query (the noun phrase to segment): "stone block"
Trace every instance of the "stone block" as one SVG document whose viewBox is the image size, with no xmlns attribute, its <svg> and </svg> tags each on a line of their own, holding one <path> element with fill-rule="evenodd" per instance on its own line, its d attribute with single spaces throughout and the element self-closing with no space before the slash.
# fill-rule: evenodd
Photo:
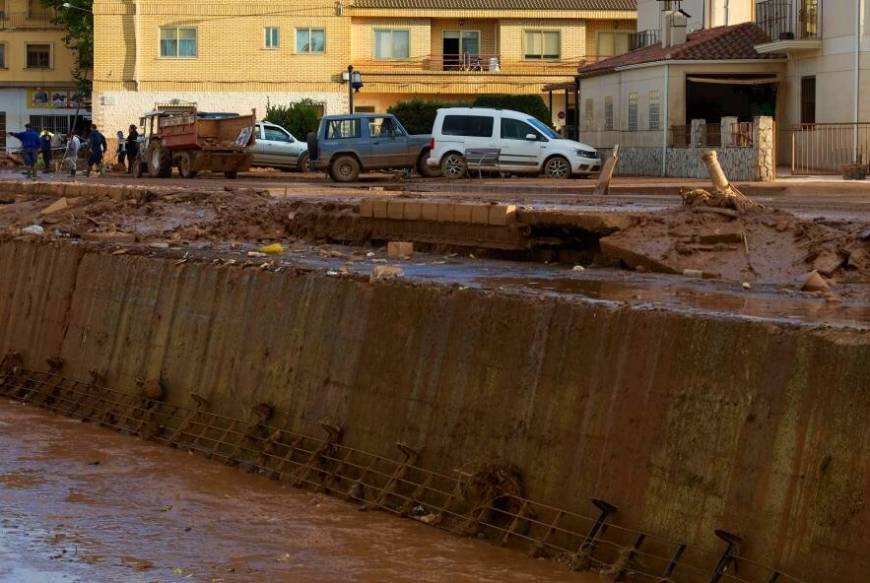
<svg viewBox="0 0 870 583">
<path fill-rule="evenodd" d="M 440 222 L 454 222 L 454 209 L 455 205 L 448 203 L 439 203 L 437 206 L 437 220 Z"/>
<path fill-rule="evenodd" d="M 515 223 L 517 215 L 517 210 L 515 205 L 489 205 L 488 214 L 488 222 L 490 225 L 503 226 Z"/>
<path fill-rule="evenodd" d="M 423 202 L 425 203 L 420 203 L 421 207 L 421 219 L 425 221 L 437 221 L 439 216 L 439 209 L 440 205 L 437 203 L 427 202 Z"/>
<path fill-rule="evenodd" d="M 404 202 L 404 213 L 403 218 L 406 220 L 420 220 L 422 216 L 422 203 L 418 202 Z"/>
<path fill-rule="evenodd" d="M 375 199 L 373 202 L 373 218 L 382 219 L 387 219 L 387 201 Z"/>
<path fill-rule="evenodd" d="M 472 213 L 471 213 L 473 205 L 463 204 L 450 205 L 454 207 L 454 214 L 453 221 L 460 223 L 471 223 Z"/>
<path fill-rule="evenodd" d="M 374 204 L 372 199 L 365 198 L 360 201 L 359 210 L 359 216 L 366 218 L 373 218 L 374 214 Z"/>
<path fill-rule="evenodd" d="M 387 218 L 395 220 L 402 220 L 404 217 L 404 202 L 392 200 L 387 202 Z"/>
<path fill-rule="evenodd" d="M 48 215 L 65 210 L 70 207 L 67 198 L 63 197 L 57 200 L 53 203 L 40 211 L 40 215 Z"/>
<path fill-rule="evenodd" d="M 413 253 L 414 247 L 413 242 L 397 241 L 392 241 L 387 243 L 387 255 L 391 258 L 409 258 Z"/>
<path fill-rule="evenodd" d="M 474 224 L 480 224 L 485 225 L 489 223 L 489 207 L 492 205 L 484 204 L 475 204 L 473 205 L 466 205 L 471 207 L 471 222 Z"/>
</svg>

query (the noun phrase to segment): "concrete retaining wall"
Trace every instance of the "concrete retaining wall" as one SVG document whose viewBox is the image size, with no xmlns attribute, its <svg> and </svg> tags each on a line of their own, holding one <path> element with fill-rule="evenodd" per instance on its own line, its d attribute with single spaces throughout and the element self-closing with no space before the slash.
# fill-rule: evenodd
<svg viewBox="0 0 870 583">
<path fill-rule="evenodd" d="M 316 434 L 318 421 L 326 417 L 344 424 L 349 446 L 392 456 L 397 439 L 424 448 L 420 464 L 447 473 L 460 466 L 495 459 L 515 462 L 524 472 L 528 496 L 559 506 L 588 511 L 588 498 L 598 495 L 621 507 L 617 522 L 715 549 L 714 528 L 728 528 L 747 537 L 740 553 L 817 582 L 860 581 L 870 570 L 870 431 L 870 342 L 866 335 L 700 317 L 551 298 L 531 298 L 398 282 L 377 284 L 313 274 L 274 273 L 131 256 L 90 253 L 71 245 L 6 241 L 0 245 L 0 351 L 21 350 L 29 367 L 45 368 L 45 358 L 61 355 L 68 377 L 88 379 L 90 370 L 104 374 L 108 386 L 133 388 L 137 379 L 162 379 L 171 402 L 188 403 L 191 389 L 206 397 L 217 411 L 239 416 L 260 402 L 270 402 L 290 416 L 298 431 Z"/>
</svg>

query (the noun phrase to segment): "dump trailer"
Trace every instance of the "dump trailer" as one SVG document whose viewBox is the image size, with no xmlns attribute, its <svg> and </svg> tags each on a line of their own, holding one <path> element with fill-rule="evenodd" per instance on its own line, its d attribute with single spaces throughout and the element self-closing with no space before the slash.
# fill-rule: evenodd
<svg viewBox="0 0 870 583">
<path fill-rule="evenodd" d="M 144 140 L 140 145 L 138 158 L 134 165 L 134 171 L 137 176 L 170 177 L 173 167 L 177 167 L 183 178 L 194 178 L 201 171 L 222 172 L 228 178 L 237 178 L 238 172 L 248 170 L 253 160 L 252 146 L 255 141 L 256 111 L 252 110 L 251 116 L 232 113 L 209 114 L 197 112 L 196 104 L 173 104 L 158 104 L 153 111 L 146 114 L 140 119 Z"/>
</svg>

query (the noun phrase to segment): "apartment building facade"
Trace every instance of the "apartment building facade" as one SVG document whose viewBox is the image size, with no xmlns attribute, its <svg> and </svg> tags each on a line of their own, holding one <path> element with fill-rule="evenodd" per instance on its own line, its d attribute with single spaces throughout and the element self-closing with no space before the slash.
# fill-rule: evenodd
<svg viewBox="0 0 870 583">
<path fill-rule="evenodd" d="M 63 28 L 51 22 L 54 14 L 38 0 L 7 0 L 1 2 L 0 25 L 0 147 L 17 150 L 18 140 L 6 140 L 6 131 L 19 131 L 26 123 L 66 134 L 77 113 L 89 106 L 87 99 L 78 97 L 73 79 L 74 55 L 65 45 Z"/>
<path fill-rule="evenodd" d="M 362 75 L 364 86 L 354 98 L 356 110 L 382 111 L 395 102 L 414 97 L 460 103 L 482 93 L 516 93 L 539 94 L 546 83 L 572 81 L 579 62 L 616 51 L 614 37 L 635 29 L 635 0 L 448 0 L 278 0 L 271 2 L 223 0 L 200 4 L 169 0 L 95 0 L 94 121 L 110 129 L 126 127 L 156 103 L 175 99 L 197 102 L 203 110 L 243 112 L 255 108 L 262 114 L 267 102 L 287 104 L 307 97 L 321 103 L 325 114 L 348 111 L 348 92 L 344 74 L 350 64 Z"/>
</svg>

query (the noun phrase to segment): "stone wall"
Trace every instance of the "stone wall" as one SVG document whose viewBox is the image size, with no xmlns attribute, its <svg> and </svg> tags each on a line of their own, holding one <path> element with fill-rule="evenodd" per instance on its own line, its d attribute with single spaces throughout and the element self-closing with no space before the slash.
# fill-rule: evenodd
<svg viewBox="0 0 870 583">
<path fill-rule="evenodd" d="M 615 174 L 621 176 L 661 176 L 687 178 L 705 178 L 709 176 L 701 157 L 704 150 L 715 149 L 722 167 L 728 179 L 736 181 L 775 181 L 774 144 L 774 123 L 771 117 L 763 116 L 754 118 L 752 146 L 733 146 L 733 137 L 730 128 L 737 118 L 729 117 L 722 119 L 721 147 L 707 148 L 705 144 L 706 131 L 702 120 L 693 120 L 691 128 L 691 145 L 687 147 L 667 147 L 664 175 L 662 165 L 662 157 L 665 150 L 660 146 L 620 147 L 619 154 L 620 158 Z M 604 159 L 610 156 L 612 148 L 604 148 L 599 150 Z"/>
</svg>

